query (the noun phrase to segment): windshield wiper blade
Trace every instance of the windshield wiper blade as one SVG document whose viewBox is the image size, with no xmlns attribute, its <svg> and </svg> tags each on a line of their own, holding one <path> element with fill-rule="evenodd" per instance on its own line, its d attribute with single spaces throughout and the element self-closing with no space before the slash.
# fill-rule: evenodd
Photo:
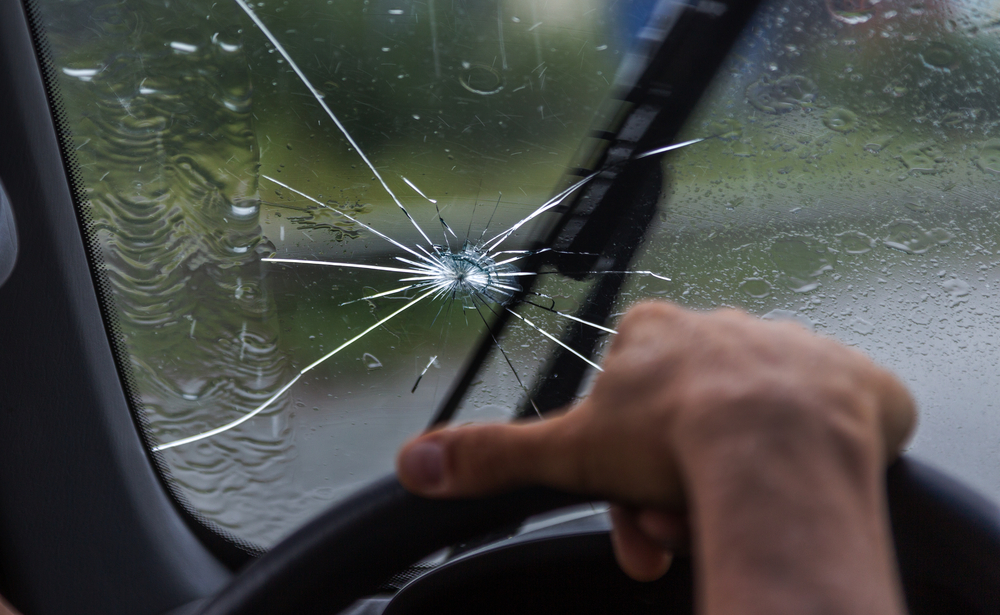
<svg viewBox="0 0 1000 615">
<path fill-rule="evenodd" d="M 626 60 L 615 81 L 622 107 L 608 127 L 591 135 L 599 142 L 580 158 L 591 162 L 572 172 L 567 184 L 596 172 L 596 177 L 554 211 L 563 213 L 535 248 L 552 248 L 526 258 L 523 271 L 538 272 L 544 265 L 554 265 L 562 274 L 579 278 L 592 271 L 625 271 L 655 215 L 662 184 L 660 157 L 641 155 L 672 143 L 758 6 L 761 0 L 661 0 L 641 33 L 637 51 Z M 537 380 L 533 401 L 544 412 L 572 402 L 588 367 L 562 348 L 556 351 Z M 431 427 L 450 421 L 508 319 L 508 310 L 499 312 L 430 422 Z M 595 323 L 606 322 L 625 275 L 610 273 L 596 282 L 577 316 Z M 594 328 L 572 327 L 563 342 L 585 356 L 591 356 L 600 336 Z M 534 276 L 527 276 L 511 302 L 520 303 L 530 293 Z M 535 413 L 530 403 L 519 414 Z"/>
</svg>

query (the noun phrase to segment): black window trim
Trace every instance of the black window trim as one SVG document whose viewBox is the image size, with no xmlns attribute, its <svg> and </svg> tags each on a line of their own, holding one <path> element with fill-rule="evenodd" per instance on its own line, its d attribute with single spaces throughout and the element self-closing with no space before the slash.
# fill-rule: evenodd
<svg viewBox="0 0 1000 615">
<path fill-rule="evenodd" d="M 17 265 L 0 290 L 0 510 L 0 591 L 18 608 L 31 615 L 64 614 L 160 613 L 218 591 L 231 577 L 231 571 L 205 545 L 164 488 L 130 411 L 101 310 L 70 189 L 71 183 L 56 130 L 60 110 L 49 108 L 43 76 L 47 62 L 32 41 L 29 11 L 19 1 L 0 1 L 0 171 L 18 227 L 19 251 Z"/>
</svg>

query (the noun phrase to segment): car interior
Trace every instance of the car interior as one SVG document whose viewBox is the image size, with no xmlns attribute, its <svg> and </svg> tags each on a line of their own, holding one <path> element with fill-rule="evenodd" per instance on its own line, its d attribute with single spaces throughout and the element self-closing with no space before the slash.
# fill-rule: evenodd
<svg viewBox="0 0 1000 615">
<path fill-rule="evenodd" d="M 607 503 L 540 487 L 471 500 L 427 500 L 406 492 L 391 473 L 395 451 L 407 437 L 438 424 L 541 418 L 585 396 L 618 317 L 639 300 L 666 299 L 698 310 L 734 305 L 766 319 L 787 319 L 862 350 L 900 375 L 919 403 L 921 426 L 886 478 L 893 538 L 910 613 L 1000 613 L 1000 411 L 995 408 L 1000 236 L 1000 4 L 992 0 L 363 0 L 121 0 L 3 0 L 0 7 L 0 594 L 21 614 L 231 615 L 302 613 L 694 613 L 692 559 L 680 553 L 663 579 L 641 584 L 622 574 L 611 552 Z"/>
</svg>

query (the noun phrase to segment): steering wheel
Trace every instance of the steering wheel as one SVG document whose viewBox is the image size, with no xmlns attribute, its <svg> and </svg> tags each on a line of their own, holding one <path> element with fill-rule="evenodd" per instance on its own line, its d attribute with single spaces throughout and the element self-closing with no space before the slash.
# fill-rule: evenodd
<svg viewBox="0 0 1000 615">
<path fill-rule="evenodd" d="M 198 615 L 268 615 L 339 612 L 357 599 L 371 594 L 394 573 L 446 546 L 467 541 L 495 529 L 513 525 L 534 514 L 589 501 L 584 497 L 544 488 L 527 488 L 500 496 L 471 500 L 431 500 L 409 494 L 391 474 L 377 481 L 323 513 L 248 566 L 229 585 L 197 611 Z M 887 470 L 887 486 L 893 535 L 910 614 L 943 613 L 1000 614 L 1000 508 L 946 476 L 917 461 L 903 457 Z"/>
</svg>

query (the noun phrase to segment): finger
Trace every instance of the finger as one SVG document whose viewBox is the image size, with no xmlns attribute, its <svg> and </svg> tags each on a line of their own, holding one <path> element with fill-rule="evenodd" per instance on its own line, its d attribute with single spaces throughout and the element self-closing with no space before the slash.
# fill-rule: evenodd
<svg viewBox="0 0 1000 615">
<path fill-rule="evenodd" d="M 890 373 L 882 371 L 881 425 L 887 463 L 894 460 L 915 429 L 917 421 L 917 414 L 915 404 L 911 395 L 904 385 L 894 376 Z"/>
<path fill-rule="evenodd" d="M 636 526 L 645 536 L 662 547 L 674 553 L 687 549 L 689 541 L 689 529 L 685 515 L 648 508 L 642 508 L 634 513 Z"/>
<path fill-rule="evenodd" d="M 643 582 L 653 581 L 663 576 L 669 568 L 673 558 L 672 553 L 644 532 L 640 526 L 635 512 L 613 504 L 610 511 L 612 522 L 611 540 L 616 559 L 624 573 L 635 580 Z"/>
<path fill-rule="evenodd" d="M 569 476 L 575 473 L 573 466 L 579 447 L 573 445 L 576 420 L 562 416 L 547 420 L 528 423 L 472 425 L 435 431 L 420 436 L 404 444 L 397 457 L 397 476 L 404 487 L 415 493 L 430 497 L 472 497 L 497 493 L 523 485 L 538 484 L 584 492 Z"/>
</svg>

